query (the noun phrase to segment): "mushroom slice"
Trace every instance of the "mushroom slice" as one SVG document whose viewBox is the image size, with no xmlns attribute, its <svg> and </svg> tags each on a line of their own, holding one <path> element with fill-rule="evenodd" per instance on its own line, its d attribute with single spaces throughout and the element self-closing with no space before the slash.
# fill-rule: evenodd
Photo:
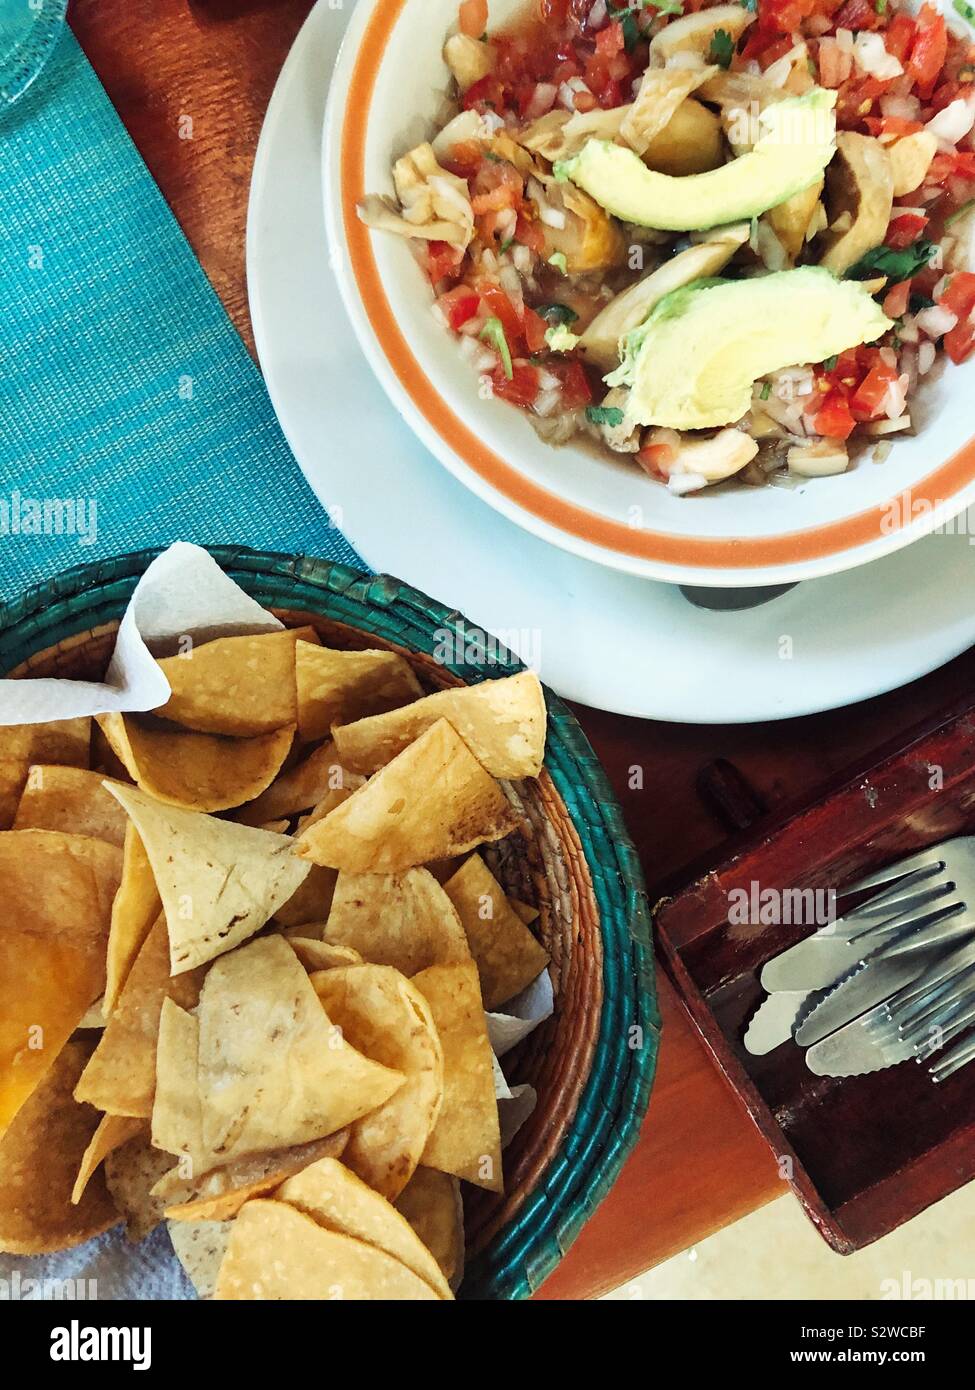
<svg viewBox="0 0 975 1390">
<path fill-rule="evenodd" d="M 492 72 L 496 62 L 496 50 L 489 44 L 464 34 L 458 33 L 448 38 L 444 47 L 443 56 L 462 93 Z"/>
<path fill-rule="evenodd" d="M 682 478 L 696 482 L 696 486 L 675 487 L 675 491 L 691 491 L 720 482 L 740 472 L 758 454 L 758 442 L 743 431 L 730 427 L 706 438 L 678 434 L 671 430 L 652 430 L 644 444 L 665 443 L 675 451 L 675 457 L 667 465 L 668 479 Z"/>
<path fill-rule="evenodd" d="M 921 130 L 898 140 L 887 146 L 892 168 L 894 197 L 900 197 L 913 192 L 923 181 L 938 149 L 938 139 L 928 130 Z"/>
<path fill-rule="evenodd" d="M 849 463 L 849 456 L 844 440 L 824 438 L 806 445 L 795 446 L 788 450 L 787 459 L 789 471 L 796 475 L 806 477 L 819 477 L 840 474 L 847 470 Z"/>
<path fill-rule="evenodd" d="M 597 108 L 590 112 L 573 114 L 563 111 L 553 111 L 533 122 L 519 136 L 519 144 L 553 162 L 569 158 L 578 153 L 590 139 L 617 140 L 621 126 L 631 109 L 629 104 L 607 110 Z"/>
<path fill-rule="evenodd" d="M 710 240 L 690 247 L 611 300 L 580 336 L 579 349 L 586 359 L 606 372 L 619 365 L 619 342 L 631 331 L 644 321 L 657 303 L 668 294 L 697 279 L 717 274 L 748 239 L 750 229 L 746 223 L 714 230 Z"/>
<path fill-rule="evenodd" d="M 870 250 L 883 242 L 891 216 L 894 192 L 893 170 L 890 157 L 884 146 L 875 138 L 850 131 L 841 131 L 837 136 L 837 153 L 826 173 L 826 200 L 832 224 L 822 238 L 825 250 L 820 263 L 839 276 Z M 838 221 L 846 230 L 838 231 L 835 226 Z"/>
<path fill-rule="evenodd" d="M 646 69 L 639 91 L 619 127 L 619 137 L 642 158 L 655 136 L 667 126 L 680 106 L 701 83 L 719 71 L 717 65 L 698 69 Z"/>
<path fill-rule="evenodd" d="M 719 4 L 709 9 L 681 17 L 666 25 L 650 42 L 650 63 L 662 67 L 678 53 L 690 52 L 708 56 L 713 38 L 722 29 L 736 44 L 744 30 L 756 19 L 756 14 L 737 4 Z"/>
</svg>

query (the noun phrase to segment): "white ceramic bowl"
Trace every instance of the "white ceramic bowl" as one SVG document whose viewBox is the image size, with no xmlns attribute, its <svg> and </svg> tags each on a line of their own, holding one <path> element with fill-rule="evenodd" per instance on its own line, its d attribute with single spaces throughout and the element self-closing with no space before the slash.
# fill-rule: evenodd
<svg viewBox="0 0 975 1390">
<path fill-rule="evenodd" d="M 947 524 L 975 500 L 975 438 L 971 438 L 975 359 L 960 367 L 949 365 L 923 388 L 917 437 L 899 440 L 883 465 L 865 461 L 845 475 L 815 480 L 793 489 L 729 486 L 679 498 L 635 468 L 572 446 L 556 449 L 540 441 L 526 417 L 503 401 L 480 398 L 473 369 L 462 359 L 455 339 L 429 312 L 433 292 L 403 239 L 367 230 L 357 219 L 354 203 L 367 192 L 392 193 L 391 165 L 402 152 L 434 134 L 450 79 L 440 51 L 457 18 L 457 0 L 358 0 L 333 78 L 323 140 L 325 209 L 333 265 L 361 345 L 398 411 L 446 467 L 485 501 L 526 529 L 570 551 L 611 567 L 664 581 L 712 586 L 754 586 L 793 582 L 861 565 Z M 492 26 L 523 10 L 525 0 L 490 0 Z"/>
</svg>

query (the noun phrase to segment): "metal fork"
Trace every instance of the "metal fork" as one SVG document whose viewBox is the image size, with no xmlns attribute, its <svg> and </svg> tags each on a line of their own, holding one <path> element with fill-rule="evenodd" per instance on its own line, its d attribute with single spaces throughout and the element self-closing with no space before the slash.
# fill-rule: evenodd
<svg viewBox="0 0 975 1390">
<path fill-rule="evenodd" d="M 884 956 L 896 956 L 918 951 L 934 943 L 947 944 L 975 933 L 975 836 L 960 836 L 911 855 L 867 876 L 844 889 L 845 896 L 876 889 L 872 896 L 833 925 L 833 930 L 845 934 L 848 940 L 861 942 L 866 952 L 882 946 Z"/>
</svg>

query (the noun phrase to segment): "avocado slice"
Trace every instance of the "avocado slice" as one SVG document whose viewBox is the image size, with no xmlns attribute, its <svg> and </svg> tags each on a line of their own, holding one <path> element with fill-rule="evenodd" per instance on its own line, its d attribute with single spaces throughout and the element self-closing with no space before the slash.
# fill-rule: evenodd
<svg viewBox="0 0 975 1390">
<path fill-rule="evenodd" d="M 683 430 L 728 425 L 741 419 L 750 408 L 753 384 L 759 378 L 784 367 L 820 362 L 833 355 L 882 336 L 893 325 L 860 283 L 837 279 L 823 267 L 803 267 L 749 279 L 700 281 L 675 291 L 659 302 L 645 323 L 626 336 L 622 366 L 605 380 L 610 386 L 631 386 L 626 416 L 636 424 L 665 426 Z"/>
<path fill-rule="evenodd" d="M 751 151 L 710 172 L 676 178 L 650 170 L 632 150 L 603 140 L 590 140 L 575 157 L 555 164 L 556 178 L 579 185 L 605 209 L 622 220 L 655 229 L 677 231 L 700 230 L 757 216 L 818 181 L 836 151 L 834 107 L 837 93 L 817 88 L 801 97 L 789 98 L 770 106 L 757 117 L 764 132 Z"/>
</svg>

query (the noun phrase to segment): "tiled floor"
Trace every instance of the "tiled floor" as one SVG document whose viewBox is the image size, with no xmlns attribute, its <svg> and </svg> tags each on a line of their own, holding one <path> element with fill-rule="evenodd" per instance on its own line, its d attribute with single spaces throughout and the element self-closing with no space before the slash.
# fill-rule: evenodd
<svg viewBox="0 0 975 1390">
<path fill-rule="evenodd" d="M 975 1186 L 973 1182 L 873 1246 L 847 1258 L 834 1254 L 822 1240 L 791 1195 L 779 1199 L 607 1296 L 611 1299 L 838 1299 L 873 1300 L 896 1298 L 975 1298 Z"/>
</svg>

